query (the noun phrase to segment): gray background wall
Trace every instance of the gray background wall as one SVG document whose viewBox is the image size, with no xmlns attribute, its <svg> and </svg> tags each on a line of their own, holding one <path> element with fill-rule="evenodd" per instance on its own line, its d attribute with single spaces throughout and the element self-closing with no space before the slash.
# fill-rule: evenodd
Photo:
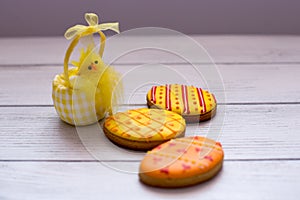
<svg viewBox="0 0 300 200">
<path fill-rule="evenodd" d="M 78 23 L 85 23 L 83 16 L 85 12 L 94 12 L 100 15 L 101 21 L 119 21 L 122 30 L 146 26 L 158 26 L 173 29 L 188 34 L 296 34 L 300 34 L 300 0 L 192 0 L 104 0 L 17 0 L 0 0 L 0 37 L 27 36 L 51 36 L 62 35 L 67 28 Z"/>
</svg>

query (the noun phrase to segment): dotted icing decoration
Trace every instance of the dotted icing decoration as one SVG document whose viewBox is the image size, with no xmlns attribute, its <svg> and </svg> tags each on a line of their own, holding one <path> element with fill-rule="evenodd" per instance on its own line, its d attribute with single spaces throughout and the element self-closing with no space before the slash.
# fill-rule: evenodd
<svg viewBox="0 0 300 200">
<path fill-rule="evenodd" d="M 174 139 L 160 145 L 147 153 L 140 165 L 140 172 L 145 173 L 151 177 L 164 178 L 180 178 L 188 176 L 194 176 L 208 171 L 215 167 L 218 164 L 223 161 L 224 154 L 220 143 L 210 139 L 204 137 L 198 136 L 190 137 Z"/>
<path fill-rule="evenodd" d="M 211 111 L 215 108 L 217 103 L 214 95 L 207 91 L 193 86 L 189 86 L 176 84 L 168 84 L 160 86 L 153 86 L 149 92 L 148 91 L 147 97 L 148 101 L 152 104 L 166 110 L 175 112 L 182 115 L 197 115 L 206 113 Z"/>
<path fill-rule="evenodd" d="M 124 112 L 120 112 L 114 115 L 107 118 L 104 124 L 105 128 L 115 135 L 129 140 L 144 141 L 157 141 L 171 139 L 184 132 L 185 128 L 185 120 L 179 115 L 175 113 L 163 110 L 140 108 L 142 109 L 130 110 Z"/>
</svg>

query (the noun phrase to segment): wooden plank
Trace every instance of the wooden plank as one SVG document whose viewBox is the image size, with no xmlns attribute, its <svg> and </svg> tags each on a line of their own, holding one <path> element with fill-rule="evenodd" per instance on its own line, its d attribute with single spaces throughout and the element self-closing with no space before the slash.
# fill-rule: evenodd
<svg viewBox="0 0 300 200">
<path fill-rule="evenodd" d="M 191 66 L 185 65 L 170 65 L 166 66 L 158 65 L 145 66 L 131 65 L 117 65 L 116 69 L 122 73 L 125 87 L 125 103 L 131 104 L 132 103 L 145 104 L 145 97 L 148 90 L 155 84 L 178 83 L 193 85 L 201 87 L 208 88 L 215 93 L 219 103 L 263 103 L 300 102 L 300 91 L 299 84 L 300 68 L 296 65 L 219 65 L 218 70 L 223 79 L 219 79 L 215 69 L 210 66 L 200 65 L 196 68 L 205 76 L 201 76 L 197 70 Z M 51 96 L 52 90 L 52 80 L 56 74 L 62 73 L 62 67 L 46 67 L 32 66 L 30 67 L 0 67 L 0 101 L 0 105 L 52 105 L 52 100 Z M 223 85 L 220 85 L 223 81 L 225 90 L 222 90 Z M 209 79 L 205 74 L 210 75 Z M 223 98 L 226 94 L 226 99 Z"/>
<path fill-rule="evenodd" d="M 0 162 L 0 185 L 1 189 L 0 194 L 0 199 L 124 199 L 124 197 L 132 199 L 225 199 L 269 199 L 280 200 L 282 199 L 297 200 L 300 194 L 299 190 L 300 178 L 300 161 L 264 161 L 262 162 L 225 162 L 221 173 L 216 177 L 208 182 L 191 187 L 179 189 L 161 189 L 149 187 L 139 182 L 137 174 L 133 173 L 116 171 L 99 163 L 78 163 L 20 162 Z M 123 168 L 124 165 L 131 169 L 137 170 L 139 163 L 125 163 L 113 163 L 118 167 Z"/>
<path fill-rule="evenodd" d="M 99 125 L 84 127 L 77 129 L 60 121 L 53 107 L 0 107 L 0 156 L 1 160 L 113 160 L 139 160 L 144 156 L 144 152 L 138 152 L 126 150 L 113 145 L 104 135 Z M 300 116 L 300 105 L 231 105 L 227 106 L 219 106 L 217 116 L 210 121 L 199 124 L 188 124 L 186 134 L 187 136 L 196 135 L 203 135 L 220 141 L 224 146 L 226 160 L 269 159 L 299 159 L 300 143 L 300 124 L 299 120 Z M 123 107 L 122 110 L 137 107 Z"/>
<path fill-rule="evenodd" d="M 219 103 L 259 103 L 300 102 L 300 92 L 294 92 L 299 90 L 299 84 L 300 68 L 296 65 L 238 65 L 234 66 L 230 65 L 218 65 L 217 67 L 205 65 L 197 65 L 193 66 L 187 65 L 154 65 L 139 66 L 135 68 L 118 67 L 117 69 L 123 73 L 123 77 L 125 88 L 125 103 L 130 104 L 138 103 L 143 104 L 147 93 L 153 85 L 160 85 L 176 83 L 198 86 L 209 90 L 215 94 Z"/>
<path fill-rule="evenodd" d="M 49 159 L 55 160 L 68 159 L 91 159 L 91 158 L 82 145 L 76 133 L 76 129 L 60 121 L 56 114 L 54 108 L 34 108 L 30 107 L 26 108 L 20 108 L 10 107 L 8 108 L 1 108 L 0 127 L 1 132 L 0 136 L 1 144 L 0 157 L 2 160 L 9 159 L 36 159 L 36 158 L 48 160 Z"/>
<path fill-rule="evenodd" d="M 190 37 L 196 41 L 206 49 L 216 63 L 299 63 L 300 46 L 299 48 L 300 36 L 253 36 L 221 35 L 212 36 L 202 35 L 195 35 Z M 126 36 L 127 32 L 121 37 L 116 37 L 112 40 L 108 40 L 105 59 L 124 50 L 132 50 L 134 46 L 144 47 L 155 46 L 163 46 L 165 50 L 169 51 L 168 53 L 157 49 L 153 50 L 145 49 L 132 51 L 116 61 L 116 63 L 172 63 L 185 62 L 177 56 L 172 55 L 170 51 L 175 50 L 180 50 L 185 55 L 192 58 L 192 62 L 207 62 L 207 58 L 199 55 L 203 53 L 197 48 L 193 48 L 189 43 L 185 42 L 185 38 L 178 39 L 178 37 L 166 36 L 153 36 L 149 37 L 141 36 Z M 44 37 L 42 38 L 0 38 L 0 65 L 28 65 L 55 64 L 62 65 L 63 61 L 63 57 L 68 46 L 69 41 L 61 37 Z"/>
<path fill-rule="evenodd" d="M 0 67 L 0 86 L 1 84 L 0 93 L 0 99 L 1 105 L 39 105 L 52 104 L 52 81 L 56 73 L 61 73 L 60 69 L 51 67 L 44 67 L 46 68 L 38 67 Z"/>
</svg>

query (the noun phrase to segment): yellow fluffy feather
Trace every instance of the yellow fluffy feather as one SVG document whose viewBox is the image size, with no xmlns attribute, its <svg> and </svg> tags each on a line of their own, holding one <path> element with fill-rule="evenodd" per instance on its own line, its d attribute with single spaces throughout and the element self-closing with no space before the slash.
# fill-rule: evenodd
<svg viewBox="0 0 300 200">
<path fill-rule="evenodd" d="M 96 108 L 103 108 L 107 112 L 111 114 L 113 109 L 117 104 L 121 102 L 123 94 L 123 91 L 120 74 L 113 69 L 113 67 L 106 65 L 98 54 L 94 52 L 92 46 L 89 46 L 86 50 L 82 49 L 80 52 L 80 57 L 78 62 L 72 62 L 73 65 L 76 66 L 75 71 L 76 71 L 75 75 L 71 76 L 70 79 L 71 87 L 75 90 L 80 90 L 85 92 L 90 101 L 95 100 L 95 104 Z"/>
</svg>

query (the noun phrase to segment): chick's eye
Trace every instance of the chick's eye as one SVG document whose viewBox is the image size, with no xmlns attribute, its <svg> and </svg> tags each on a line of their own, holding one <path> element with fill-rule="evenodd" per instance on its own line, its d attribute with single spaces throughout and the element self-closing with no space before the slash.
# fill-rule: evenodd
<svg viewBox="0 0 300 200">
<path fill-rule="evenodd" d="M 97 60 L 93 63 L 98 64 L 98 61 Z"/>
<path fill-rule="evenodd" d="M 88 70 L 91 70 L 93 68 L 90 66 L 88 66 Z"/>
</svg>

